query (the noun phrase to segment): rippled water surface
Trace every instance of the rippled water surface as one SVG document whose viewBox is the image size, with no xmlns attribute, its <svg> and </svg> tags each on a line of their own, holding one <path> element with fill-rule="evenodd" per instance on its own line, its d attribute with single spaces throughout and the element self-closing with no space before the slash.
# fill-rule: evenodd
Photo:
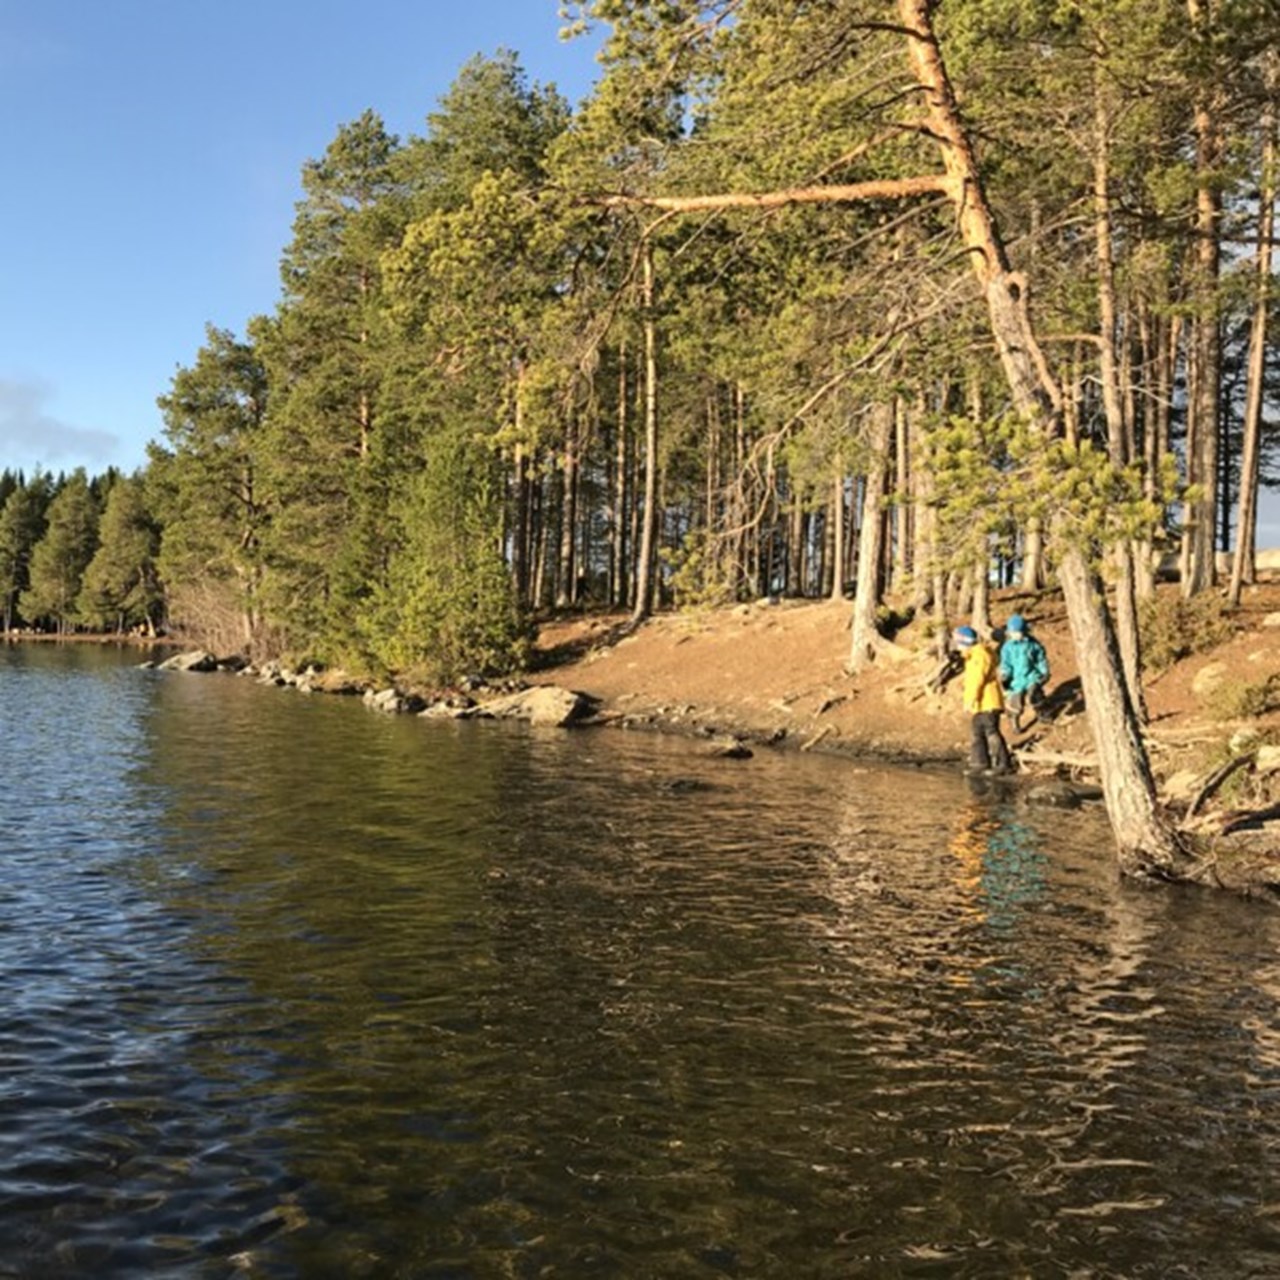
<svg viewBox="0 0 1280 1280">
<path fill-rule="evenodd" d="M 705 758 L 693 744 L 602 731 L 561 733 L 383 717 L 347 700 L 302 697 L 227 677 L 147 673 L 112 651 L 31 647 L 0 652 L 0 749 L 4 786 L 0 888 L 0 1275 L 42 1277 L 897 1277 L 1273 1277 L 1280 1274 L 1279 914 L 1222 897 L 1121 887 L 1110 871 L 1102 817 L 1025 809 L 1015 789 L 977 796 L 951 776 L 765 753 L 746 763 Z"/>
</svg>

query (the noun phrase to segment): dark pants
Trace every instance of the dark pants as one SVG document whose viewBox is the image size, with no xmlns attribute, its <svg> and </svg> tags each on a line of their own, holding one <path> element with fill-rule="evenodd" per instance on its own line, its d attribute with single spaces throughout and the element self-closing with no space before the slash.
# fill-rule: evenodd
<svg viewBox="0 0 1280 1280">
<path fill-rule="evenodd" d="M 1013 726 L 1017 730 L 1019 726 L 1019 721 L 1025 708 L 1029 706 L 1033 710 L 1038 709 L 1044 703 L 1044 695 L 1042 685 L 1036 684 L 1024 691 L 1012 692 L 1005 695 L 1006 708 L 1010 715 Z M 1035 718 L 1033 714 L 1031 722 L 1034 723 Z"/>
<path fill-rule="evenodd" d="M 1001 732 L 999 722 L 1001 713 L 996 711 L 974 713 L 971 720 L 971 743 L 970 766 L 975 769 L 985 769 L 994 768 L 999 771 L 1010 771 L 1011 764 L 1007 746 Z"/>
</svg>

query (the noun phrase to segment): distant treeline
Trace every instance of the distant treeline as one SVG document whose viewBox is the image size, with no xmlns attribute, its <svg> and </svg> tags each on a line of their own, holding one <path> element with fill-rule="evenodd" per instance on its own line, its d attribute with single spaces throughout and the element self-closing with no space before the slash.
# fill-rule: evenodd
<svg viewBox="0 0 1280 1280">
<path fill-rule="evenodd" d="M 858 581 L 864 610 L 891 595 L 946 618 L 977 608 L 1000 573 L 1037 587 L 1054 573 L 1054 549 L 1040 535 L 1066 511 L 1097 559 L 1128 547 L 1137 596 L 1150 592 L 1156 551 L 1179 550 L 1185 591 L 1212 586 L 1215 549 L 1245 544 L 1239 576 L 1249 581 L 1258 483 L 1275 482 L 1277 370 L 1272 261 L 1277 85 L 1275 13 L 1255 2 L 972 0 L 936 8 L 936 32 L 1014 268 L 1014 325 L 1035 326 L 1061 449 L 1030 449 L 960 222 L 895 21 L 900 5 L 853 0 L 814 6 L 751 1 L 646 5 L 600 0 L 581 16 L 609 22 L 600 83 L 579 108 L 527 78 L 511 53 L 468 62 L 417 138 L 396 139 L 372 110 L 339 130 L 324 156 L 307 164 L 276 310 L 235 332 L 217 327 L 160 399 L 166 431 L 138 476 L 4 477 L 0 537 L 6 625 L 179 628 L 210 645 L 439 678 L 519 664 L 530 619 L 545 609 L 611 605 L 641 616 L 661 604 L 840 594 Z"/>
</svg>

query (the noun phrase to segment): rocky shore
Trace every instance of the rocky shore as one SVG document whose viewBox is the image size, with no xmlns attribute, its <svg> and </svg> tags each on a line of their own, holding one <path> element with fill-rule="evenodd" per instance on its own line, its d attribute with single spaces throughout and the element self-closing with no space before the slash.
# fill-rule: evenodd
<svg viewBox="0 0 1280 1280">
<path fill-rule="evenodd" d="M 585 615 L 548 620 L 539 631 L 532 671 L 523 679 L 490 683 L 476 677 L 444 691 L 369 686 L 337 671 L 291 670 L 275 661 L 258 666 L 198 651 L 179 654 L 157 665 L 170 670 L 222 670 L 303 693 L 359 696 L 373 711 L 459 719 L 511 719 L 549 727 L 603 727 L 682 734 L 702 740 L 711 753 L 745 760 L 761 749 L 809 751 L 894 763 L 958 767 L 967 750 L 968 727 L 955 682 L 938 690 L 927 685 L 938 664 L 927 627 L 907 627 L 886 644 L 873 668 L 853 679 L 845 672 L 849 607 L 843 602 L 759 602 L 719 610 L 663 615 L 633 631 L 619 615 Z M 1280 789 L 1280 584 L 1263 584 L 1248 591 L 1245 606 L 1215 642 L 1153 673 L 1147 682 L 1149 750 L 1160 787 L 1174 811 L 1203 825 L 1229 823 L 1234 812 L 1255 816 Z M 1034 598 L 1007 592 L 993 603 L 993 621 L 1015 610 L 1026 613 L 1049 652 L 1054 670 L 1045 717 L 1013 741 L 1020 780 L 1038 788 L 1050 804 L 1096 797 L 1092 747 L 1061 603 L 1051 593 Z M 1231 687 L 1264 691 L 1249 715 L 1226 715 Z M 1273 704 L 1264 694 L 1274 678 Z M 1225 764 L 1231 773 L 1214 783 Z"/>
</svg>

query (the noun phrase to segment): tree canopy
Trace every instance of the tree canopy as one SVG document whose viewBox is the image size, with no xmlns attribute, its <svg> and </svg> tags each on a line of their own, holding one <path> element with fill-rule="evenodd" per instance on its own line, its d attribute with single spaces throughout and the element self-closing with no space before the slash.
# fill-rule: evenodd
<svg viewBox="0 0 1280 1280">
<path fill-rule="evenodd" d="M 425 116 L 422 136 L 395 138 L 373 109 L 340 126 L 321 157 L 307 161 L 276 309 L 235 332 L 217 327 L 160 399 L 167 432 L 96 538 L 116 556 L 126 527 L 160 540 L 148 572 L 171 622 L 239 646 L 439 679 L 518 664 L 528 623 L 547 608 L 662 605 L 853 589 L 870 631 L 887 594 L 946 621 L 980 611 L 990 581 L 1044 582 L 1073 545 L 1114 584 L 1121 631 L 1163 557 L 1180 556 L 1184 591 L 1204 591 L 1218 576 L 1215 554 L 1252 541 L 1256 489 L 1277 477 L 1275 284 L 1265 252 L 1273 232 L 1277 17 L 1266 0 L 965 0 L 961 3 L 595 0 L 568 6 L 567 25 L 604 27 L 602 73 L 590 97 L 573 109 L 553 87 L 530 83 L 513 51 L 473 59 Z M 0 563 L 11 620 L 64 626 L 157 612 L 155 603 L 120 606 L 123 564 L 84 576 L 95 547 L 55 575 L 42 545 L 65 521 L 47 478 L 12 480 L 0 497 Z M 938 51 L 970 168 L 938 136 L 939 104 L 912 51 Z M 1000 260 L 975 274 L 978 209 L 998 233 Z M 1055 448 L 1028 448 L 1021 419 L 1034 401 Z M 992 327 L 992 282 L 998 278 L 1010 331 Z"/>
</svg>

